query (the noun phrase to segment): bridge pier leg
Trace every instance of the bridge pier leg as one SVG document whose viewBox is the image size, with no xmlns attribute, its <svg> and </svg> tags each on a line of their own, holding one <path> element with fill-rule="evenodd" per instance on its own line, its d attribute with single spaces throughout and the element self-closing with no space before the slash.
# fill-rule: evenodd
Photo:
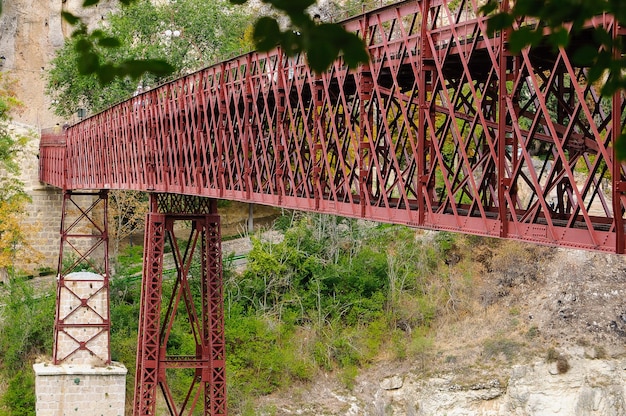
<svg viewBox="0 0 626 416">
<path fill-rule="evenodd" d="M 63 198 L 59 258 L 57 280 L 57 300 L 54 332 L 53 361 L 55 365 L 66 363 L 101 365 L 107 365 L 111 362 L 109 336 L 110 330 L 109 303 L 108 223 L 107 219 L 108 195 L 105 190 L 97 193 L 66 191 Z"/>
<path fill-rule="evenodd" d="M 171 415 L 198 414 L 214 416 L 227 414 L 226 397 L 224 325 L 220 220 L 214 200 L 180 195 L 152 194 L 151 199 L 151 210 L 147 217 L 145 235 L 144 258 L 134 403 L 133 416 L 151 416 L 157 413 L 157 389 L 161 390 L 163 402 Z M 187 325 L 186 332 L 193 335 L 195 342 L 195 351 L 194 355 L 169 354 L 168 343 L 175 323 Z M 169 386 L 168 377 L 176 371 L 180 371 L 189 380 L 189 386 L 184 395 L 176 395 Z M 163 267 L 166 244 L 170 245 L 174 265 L 171 273 Z M 189 231 L 179 226 L 181 221 L 191 225 Z M 184 235 L 186 239 L 180 239 L 178 235 Z M 168 285 L 162 285 L 167 278 Z"/>
<path fill-rule="evenodd" d="M 54 343 L 52 363 L 38 363 L 33 366 L 35 371 L 36 411 L 37 416 L 52 416 L 70 414 L 101 415 L 116 416 L 124 413 L 126 368 L 118 363 L 111 363 L 109 333 L 110 328 L 109 303 L 107 192 L 77 192 L 65 191 L 63 200 L 57 284 L 57 302 L 54 331 Z"/>
</svg>

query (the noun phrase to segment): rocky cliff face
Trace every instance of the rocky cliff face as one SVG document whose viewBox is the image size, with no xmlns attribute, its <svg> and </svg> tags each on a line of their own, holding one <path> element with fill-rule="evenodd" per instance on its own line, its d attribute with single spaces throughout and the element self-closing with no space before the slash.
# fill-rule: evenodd
<svg viewBox="0 0 626 416">
<path fill-rule="evenodd" d="M 0 17 L 0 56 L 4 57 L 1 70 L 17 80 L 17 96 L 24 104 L 23 110 L 14 116 L 15 121 L 36 128 L 53 126 L 58 120 L 49 109 L 50 101 L 45 95 L 45 71 L 56 50 L 62 46 L 65 38 L 71 33 L 71 28 L 61 20 L 61 11 L 66 10 L 83 17 L 88 26 L 93 26 L 115 7 L 115 2 L 107 0 L 96 6 L 86 9 L 81 9 L 82 0 L 54 0 L 48 1 L 24 0 L 3 1 L 3 11 Z"/>
<path fill-rule="evenodd" d="M 561 375 L 556 363 L 537 362 L 532 364 L 514 366 L 497 378 L 489 379 L 469 385 L 456 384 L 456 374 L 445 374 L 425 379 L 411 372 L 383 379 L 376 383 L 368 383 L 363 386 L 363 391 L 370 390 L 371 398 L 368 404 L 354 396 L 354 403 L 359 409 L 353 415 L 407 415 L 424 416 L 428 415 L 469 416 L 537 416 L 554 415 L 589 416 L 593 415 L 614 416 L 626 414 L 625 368 L 626 362 L 617 360 L 593 360 L 580 356 L 568 360 L 570 369 Z"/>
<path fill-rule="evenodd" d="M 427 378 L 412 369 L 379 379 L 361 379 L 352 392 L 348 393 L 329 383 L 321 383 L 313 390 L 293 396 L 291 402 L 267 407 L 268 411 L 260 414 L 301 415 L 389 416 L 393 415 L 414 416 L 545 416 L 549 415 L 572 416 L 620 416 L 626 414 L 626 360 L 598 360 L 582 357 L 569 359 L 570 369 L 562 375 L 557 368 L 557 364 L 540 361 L 532 364 L 514 366 L 501 374 L 499 378 L 487 378 L 483 381 L 467 385 L 458 384 L 457 374 L 447 373 Z"/>
</svg>

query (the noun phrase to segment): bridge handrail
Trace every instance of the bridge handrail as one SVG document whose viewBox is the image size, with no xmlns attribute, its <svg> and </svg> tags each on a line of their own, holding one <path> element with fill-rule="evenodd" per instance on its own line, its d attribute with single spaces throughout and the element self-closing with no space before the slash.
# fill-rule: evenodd
<svg viewBox="0 0 626 416">
<path fill-rule="evenodd" d="M 67 129 L 65 142 L 54 132 L 44 132 L 41 151 L 42 181 L 67 189 L 126 189 L 198 195 L 252 202 L 448 230 L 624 252 L 624 209 L 626 188 L 622 166 L 613 162 L 612 138 L 620 133 L 620 120 L 613 120 L 597 92 L 577 81 L 585 76 L 584 68 L 573 68 L 565 50 L 554 52 L 542 47 L 515 57 L 506 52 L 506 35 L 486 36 L 486 18 L 464 10 L 457 19 L 445 8 L 446 0 L 400 2 L 345 21 L 345 26 L 363 36 L 373 60 L 351 72 L 339 58 L 325 74 L 315 74 L 307 67 L 303 56 L 288 57 L 279 48 L 268 52 L 251 52 L 208 67 L 128 99 Z M 583 184 L 574 187 L 577 160 L 589 173 Z M 551 152 L 543 160 L 533 156 L 533 142 L 540 142 Z M 601 189 L 607 175 L 612 175 L 611 196 Z M 551 98 L 561 107 L 554 117 L 547 107 Z M 560 77 L 558 99 L 548 81 Z M 621 97 L 615 97 L 612 109 L 621 108 Z M 612 24 L 607 17 L 592 24 Z M 596 201 L 598 212 L 592 212 L 591 199 Z M 427 13 L 419 9 L 430 3 Z"/>
</svg>

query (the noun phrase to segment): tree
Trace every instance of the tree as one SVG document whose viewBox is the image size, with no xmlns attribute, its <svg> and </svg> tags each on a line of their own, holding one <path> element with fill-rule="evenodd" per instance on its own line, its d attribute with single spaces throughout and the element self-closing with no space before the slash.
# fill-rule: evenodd
<svg viewBox="0 0 626 416">
<path fill-rule="evenodd" d="M 317 0 L 260 0 L 265 4 L 287 17 L 290 23 L 286 28 L 282 29 L 276 17 L 262 16 L 256 21 L 254 29 L 254 40 L 258 50 L 268 50 L 279 44 L 289 54 L 306 53 L 309 64 L 316 72 L 323 72 L 342 52 L 345 61 L 351 68 L 368 61 L 367 52 L 363 43 L 355 34 L 348 33 L 338 25 L 331 23 L 317 24 L 307 11 L 315 4 Z M 511 42 L 513 49 L 520 49 L 527 44 L 536 44 L 542 41 L 544 27 L 550 31 L 549 41 L 555 45 L 566 45 L 571 37 L 581 30 L 584 24 L 590 17 L 604 13 L 614 14 L 620 23 L 626 22 L 626 7 L 622 0 L 516 0 L 511 7 L 499 0 L 488 0 L 481 9 L 484 14 L 493 14 L 490 20 L 490 30 L 495 31 L 513 27 Z M 161 75 L 173 70 L 164 60 L 127 60 L 117 64 L 101 59 L 99 48 L 117 47 L 119 43 L 115 37 L 104 36 L 99 30 L 89 33 L 78 17 L 63 11 L 64 19 L 77 27 L 74 35 L 82 39 L 75 47 L 79 69 L 82 74 L 96 74 L 102 83 L 117 76 L 138 78 L 147 72 Z M 578 53 L 581 59 L 593 64 L 592 79 L 598 79 L 608 70 L 610 74 L 606 81 L 605 93 L 626 88 L 626 78 L 623 73 L 626 63 L 620 54 L 613 54 L 614 47 L 621 51 L 621 43 L 598 28 L 594 33 L 595 40 L 607 47 L 602 50 L 586 48 Z M 538 18 L 541 24 L 515 27 L 516 20 L 524 16 Z M 83 7 L 95 6 L 101 0 L 84 0 Z M 228 0 L 234 4 L 244 5 L 249 0 Z M 119 0 L 123 4 L 128 5 L 138 0 Z M 459 0 L 450 0 L 450 4 L 466 2 Z M 363 0 L 361 4 L 367 4 L 369 0 Z M 350 5 L 356 0 L 347 0 Z M 500 3 L 505 7 L 499 11 Z"/>
<path fill-rule="evenodd" d="M 23 222 L 26 215 L 26 208 L 29 198 L 24 191 L 22 182 L 18 180 L 19 168 L 17 157 L 29 138 L 22 136 L 17 136 L 9 130 L 9 123 L 11 119 L 11 112 L 22 104 L 15 97 L 12 87 L 13 83 L 0 72 L 0 275 L 4 281 L 8 270 L 12 270 L 14 262 L 20 259 L 16 258 L 22 253 L 22 257 L 29 257 L 31 253 L 19 249 L 27 245 L 26 234 L 26 227 Z"/>
<path fill-rule="evenodd" d="M 47 84 L 47 93 L 53 98 L 55 114 L 67 117 L 82 107 L 95 112 L 130 96 L 137 88 L 139 83 L 141 87 L 152 86 L 163 82 L 170 77 L 177 77 L 204 66 L 208 63 L 252 47 L 246 43 L 245 33 L 250 17 L 243 9 L 234 7 L 225 0 L 216 0 L 209 2 L 202 0 L 184 0 L 156 5 L 148 0 L 137 0 L 107 18 L 107 25 L 88 34 L 79 31 L 72 36 L 52 61 Z M 170 65 L 168 71 L 147 73 L 126 64 L 130 62 L 166 62 Z M 83 65 L 89 65 L 84 59 L 86 54 L 97 61 L 104 73 L 89 73 Z M 84 44 L 89 44 L 89 36 L 97 38 L 99 42 L 89 54 L 82 49 Z M 132 72 L 131 76 L 120 76 L 127 69 Z M 92 51 L 99 56 L 91 56 Z"/>
<path fill-rule="evenodd" d="M 0 312 L 0 352 L 2 359 L 0 366 L 0 374 L 5 384 L 0 397 L 1 415 L 30 416 L 35 414 L 35 377 L 32 367 L 36 357 L 42 354 L 52 354 L 52 336 L 55 308 L 55 297 L 53 288 L 43 288 L 36 290 L 30 282 L 19 279 L 14 279 L 0 292 L 0 301 L 3 306 Z"/>
<path fill-rule="evenodd" d="M 263 16 L 256 20 L 253 33 L 256 49 L 266 51 L 280 44 L 288 54 L 293 55 L 303 52 L 307 54 L 309 64 L 315 71 L 322 72 L 341 54 L 351 68 L 368 61 L 368 55 L 362 41 L 356 34 L 348 32 L 336 23 L 317 23 L 307 11 L 317 0 L 260 0 L 264 4 L 270 5 L 274 10 L 288 17 L 289 25 L 283 29 L 275 17 Z M 80 18 L 66 11 L 62 11 L 62 18 L 76 27 L 72 36 L 75 40 L 74 49 L 76 53 L 74 63 L 82 75 L 95 75 L 100 83 L 107 83 L 117 77 L 122 78 L 129 76 L 133 79 L 139 79 L 147 73 L 162 77 L 175 69 L 166 60 L 146 58 L 138 59 L 131 58 L 120 61 L 106 59 L 104 50 L 123 46 L 117 37 L 108 35 L 101 30 L 89 31 Z M 83 0 L 83 7 L 96 6 L 101 0 Z M 141 0 L 119 0 L 122 5 L 128 6 Z M 244 5 L 248 0 L 229 0 L 232 4 Z M 215 3 L 224 3 L 223 2 L 202 2 L 206 6 Z"/>
</svg>

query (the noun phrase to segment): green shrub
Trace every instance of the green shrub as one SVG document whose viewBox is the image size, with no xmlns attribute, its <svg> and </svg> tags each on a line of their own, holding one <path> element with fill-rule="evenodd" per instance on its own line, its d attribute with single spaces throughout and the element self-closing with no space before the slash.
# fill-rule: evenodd
<svg viewBox="0 0 626 416">
<path fill-rule="evenodd" d="M 539 330 L 537 326 L 534 325 L 530 327 L 526 333 L 526 338 L 530 339 L 534 339 L 538 337 L 539 335 Z"/>
<path fill-rule="evenodd" d="M 2 398 L 2 403 L 11 411 L 8 413 L 12 416 L 36 416 L 35 407 L 36 400 L 35 393 L 35 385 L 34 374 L 30 368 L 25 368 L 12 375 L 9 380 L 7 388 Z"/>
<path fill-rule="evenodd" d="M 546 355 L 546 361 L 547 363 L 551 363 L 556 362 L 559 356 L 559 354 L 557 350 L 555 348 L 551 347 L 550 347 L 547 352 Z"/>
<path fill-rule="evenodd" d="M 117 258 L 116 264 L 118 269 L 116 275 L 119 276 L 131 276 L 139 273 L 142 271 L 143 263 L 143 247 L 138 245 L 125 247 Z"/>
<path fill-rule="evenodd" d="M 343 368 L 342 369 L 339 375 L 339 379 L 347 390 L 352 390 L 354 387 L 356 382 L 356 378 L 358 374 L 358 367 L 354 365 L 350 365 Z"/>
<path fill-rule="evenodd" d="M 4 379 L 8 381 L 7 389 L 2 398 L 2 402 L 9 411 L 9 415 L 34 415 L 35 404 L 34 377 L 31 367 L 36 356 L 42 354 L 51 355 L 53 336 L 53 324 L 55 313 L 55 297 L 53 291 L 36 294 L 30 283 L 16 279 L 9 284 L 0 301 L 4 305 L 1 311 L 2 315 L 0 319 L 0 356 L 2 360 L 1 372 Z M 16 321 L 21 324 L 15 326 Z"/>
</svg>

